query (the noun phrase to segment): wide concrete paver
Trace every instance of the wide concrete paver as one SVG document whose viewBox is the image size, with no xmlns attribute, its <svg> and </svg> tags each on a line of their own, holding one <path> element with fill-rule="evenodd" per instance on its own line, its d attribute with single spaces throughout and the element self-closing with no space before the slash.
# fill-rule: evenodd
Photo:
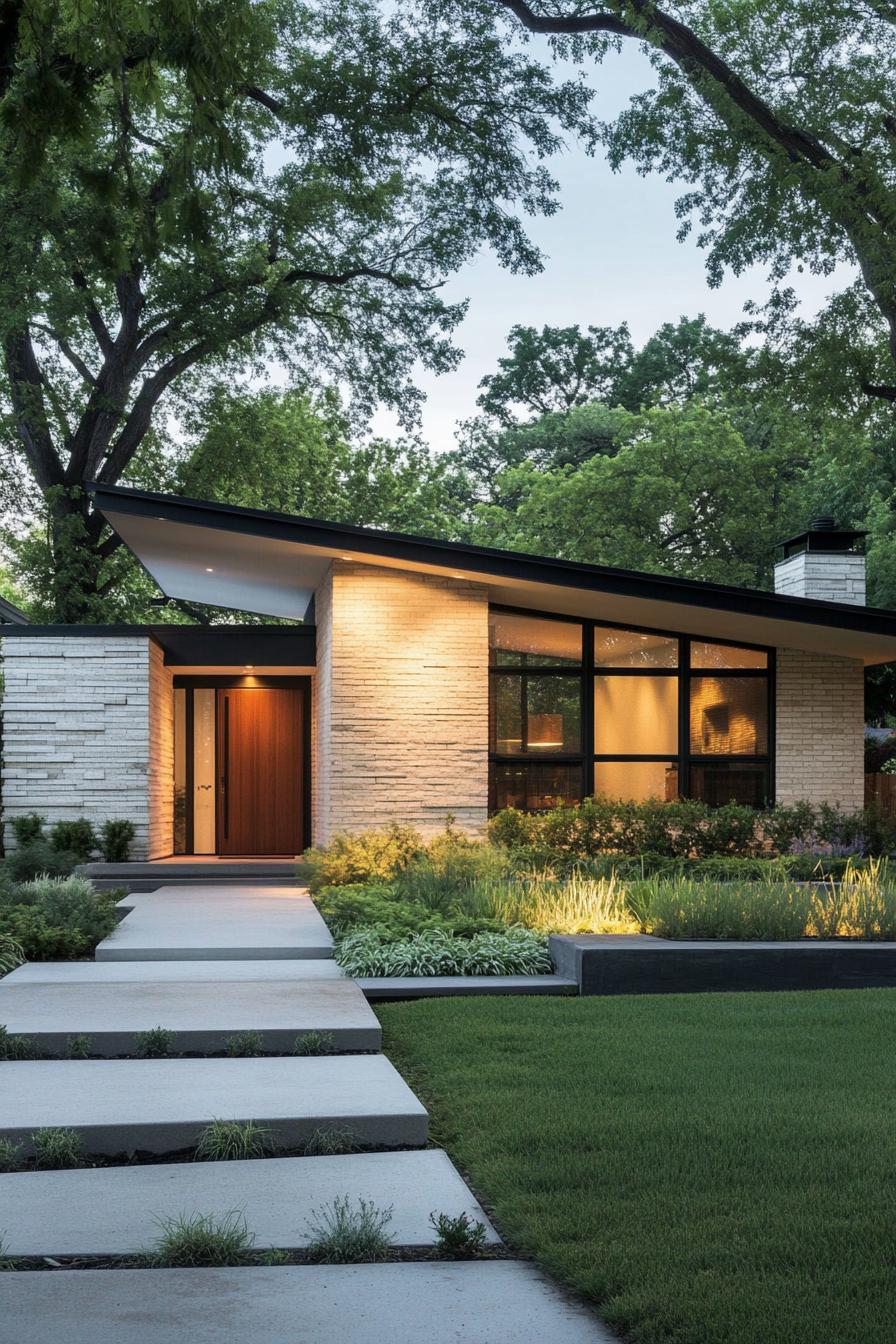
<svg viewBox="0 0 896 1344">
<path fill-rule="evenodd" d="M 320 1127 L 348 1126 L 361 1143 L 388 1146 L 421 1146 L 427 1138 L 427 1112 L 388 1060 L 382 1054 L 307 1058 L 44 1061 L 4 1062 L 0 1099 L 0 1137 L 24 1143 L 26 1153 L 32 1150 L 31 1135 L 41 1127 L 73 1127 L 81 1133 L 87 1153 L 110 1154 L 137 1149 L 162 1154 L 193 1145 L 202 1129 L 215 1118 L 265 1123 L 280 1146 L 298 1146 Z"/>
<path fill-rule="evenodd" d="M 508 1261 L 456 1263 L 421 1263 L 188 1270 L 139 1270 L 15 1273 L 3 1276 L 3 1326 L 17 1344 L 120 1344 L 126 1339 L 145 1344 L 323 1344 L 535 1344 L 613 1344 L 612 1337 L 587 1309 L 571 1300 L 530 1265 Z"/>
<path fill-rule="evenodd" d="M 465 1214 L 487 1226 L 489 1244 L 500 1240 L 445 1152 L 432 1150 L 211 1163 L 193 1162 L 46 1172 L 31 1172 L 0 1176 L 0 1206 L 6 1252 L 18 1256 L 116 1255 L 138 1253 L 158 1240 L 160 1219 L 200 1213 L 222 1215 L 239 1209 L 259 1247 L 298 1248 L 310 1241 L 309 1221 L 316 1211 L 343 1197 L 371 1200 L 379 1209 L 394 1209 L 388 1231 L 396 1245 L 424 1247 L 436 1244 L 430 1213 Z"/>
<path fill-rule="evenodd" d="M 223 1051 L 230 1036 L 250 1030 L 260 1033 L 263 1049 L 290 1052 L 297 1037 L 309 1031 L 329 1032 L 336 1050 L 378 1050 L 381 1042 L 381 1027 L 363 994 L 351 980 L 316 981 L 142 982 L 35 984 L 11 982 L 6 978 L 0 981 L 0 1020 L 9 1032 L 28 1036 L 49 1053 L 64 1054 L 69 1037 L 74 1033 L 90 1035 L 93 1053 L 103 1055 L 129 1054 L 135 1051 L 137 1034 L 160 1025 L 175 1032 L 174 1051 Z"/>
<path fill-rule="evenodd" d="M 291 981 L 344 980 L 344 973 L 333 959 L 303 959 L 172 961 L 115 961 L 29 962 L 17 968 L 0 981 L 0 988 L 9 984 L 69 984 L 82 983 L 97 984 L 153 982 L 158 983 L 178 982 L 187 983 L 249 981 Z"/>
<path fill-rule="evenodd" d="M 125 904 L 130 911 L 115 931 L 98 945 L 95 956 L 98 961 L 119 960 L 326 958 L 333 957 L 333 939 L 308 894 L 293 887 L 222 887 L 165 887 L 156 892 L 127 898 Z"/>
</svg>

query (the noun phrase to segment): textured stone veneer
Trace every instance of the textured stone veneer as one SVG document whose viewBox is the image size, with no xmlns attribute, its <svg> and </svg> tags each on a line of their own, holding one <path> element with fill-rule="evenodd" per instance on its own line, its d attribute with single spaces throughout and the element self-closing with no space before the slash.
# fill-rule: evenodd
<svg viewBox="0 0 896 1344">
<path fill-rule="evenodd" d="M 487 819 L 488 663 L 488 605 L 486 589 L 476 583 L 336 560 L 316 593 L 317 669 L 314 703 L 316 768 L 313 806 L 315 843 L 325 843 L 333 833 L 404 821 L 429 834 L 441 828 L 450 812 L 465 831 L 480 831 Z"/>
<path fill-rule="evenodd" d="M 172 748 L 170 677 L 163 664 L 161 651 L 146 636 L 65 637 L 20 637 L 3 639 L 3 802 L 6 845 L 14 844 L 9 824 L 11 817 L 35 811 L 52 822 L 86 816 L 98 830 L 106 819 L 129 818 L 137 828 L 131 856 L 136 859 L 170 853 Z"/>
<path fill-rule="evenodd" d="M 816 804 L 828 802 L 853 811 L 864 805 L 864 671 L 861 663 L 848 659 L 784 649 L 777 650 L 776 723 L 776 799 L 783 804 L 805 799 Z"/>
</svg>

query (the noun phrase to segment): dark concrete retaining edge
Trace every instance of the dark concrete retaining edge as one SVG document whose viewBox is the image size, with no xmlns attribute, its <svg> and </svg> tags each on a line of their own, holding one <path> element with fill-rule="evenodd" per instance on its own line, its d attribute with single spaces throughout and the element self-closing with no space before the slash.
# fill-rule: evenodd
<svg viewBox="0 0 896 1344">
<path fill-rule="evenodd" d="M 557 975 L 531 975 L 509 976 L 480 975 L 475 976 L 356 977 L 355 982 L 368 999 L 387 1000 L 456 996 L 485 995 L 544 995 L 577 994 L 577 984 L 575 978 L 563 978 Z"/>
<path fill-rule="evenodd" d="M 594 995 L 896 987 L 896 942 L 877 942 L 804 940 L 796 942 L 698 942 L 667 940 L 648 936 L 558 935 L 550 938 L 550 948 L 559 975 L 575 979 L 582 995 Z"/>
</svg>

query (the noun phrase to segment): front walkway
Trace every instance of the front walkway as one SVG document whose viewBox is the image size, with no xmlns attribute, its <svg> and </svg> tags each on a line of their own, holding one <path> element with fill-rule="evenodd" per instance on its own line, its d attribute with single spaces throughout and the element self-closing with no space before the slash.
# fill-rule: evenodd
<svg viewBox="0 0 896 1344">
<path fill-rule="evenodd" d="M 34 1130 L 51 1125 L 78 1129 L 90 1154 L 120 1155 L 118 1166 L 0 1176 L 0 1233 L 11 1256 L 132 1255 L 158 1238 L 158 1218 L 242 1212 L 260 1247 L 302 1248 L 314 1213 L 345 1196 L 392 1208 L 395 1244 L 427 1253 L 436 1245 L 430 1213 L 466 1214 L 485 1223 L 490 1246 L 501 1245 L 482 1210 L 444 1152 L 426 1148 L 427 1112 L 379 1049 L 379 1027 L 360 990 L 332 962 L 332 940 L 307 895 L 293 888 L 179 886 L 130 896 L 122 925 L 97 949 L 97 962 L 26 966 L 0 981 L 0 1021 L 57 1049 L 65 1037 L 87 1032 L 111 1054 L 131 1050 L 136 1033 L 158 1025 L 175 1030 L 174 1050 L 220 1048 L 229 1033 L 260 1031 L 268 1047 L 290 1049 L 286 1039 L 329 1030 L 336 1048 L 374 1051 L 313 1057 L 42 1060 L 0 1064 L 0 1136 L 30 1145 Z M 299 1337 L 315 1344 L 542 1344 L 612 1344 L 599 1322 L 524 1261 L 494 1260 L 187 1270 L 23 1270 L 1 1276 L 3 1329 L 19 1344 L 107 1344 L 130 1337 L 144 1344 L 279 1344 Z M 162 1155 L 193 1146 L 206 1123 L 218 1119 L 257 1120 L 293 1149 L 322 1127 L 349 1127 L 362 1145 L 382 1150 L 327 1157 L 274 1157 L 249 1161 L 124 1164 L 133 1149 Z"/>
</svg>

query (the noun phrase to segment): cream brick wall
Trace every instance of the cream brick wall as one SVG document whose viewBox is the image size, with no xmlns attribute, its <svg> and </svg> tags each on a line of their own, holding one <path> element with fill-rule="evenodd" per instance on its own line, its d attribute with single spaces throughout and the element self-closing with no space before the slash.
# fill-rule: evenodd
<svg viewBox="0 0 896 1344">
<path fill-rule="evenodd" d="M 853 811 L 864 805 L 864 672 L 862 664 L 853 660 L 779 648 L 777 652 L 776 721 L 776 800 L 783 804 L 805 799 L 816 804 L 828 802 Z"/>
<path fill-rule="evenodd" d="M 394 821 L 410 823 L 427 835 L 441 828 L 449 812 L 466 831 L 479 832 L 487 818 L 488 664 L 488 609 L 486 589 L 479 584 L 336 560 L 316 593 L 317 669 L 315 692 L 316 756 L 314 807 L 315 843 L 323 843 L 337 830 L 357 830 Z"/>
<path fill-rule="evenodd" d="M 866 603 L 866 560 L 863 554 L 848 552 L 810 552 L 798 553 L 776 564 L 774 574 L 774 587 L 777 594 L 862 605 Z"/>
<path fill-rule="evenodd" d="M 150 680 L 151 642 L 146 636 L 109 636 L 10 637 L 3 639 L 3 804 L 6 845 L 13 843 L 8 819 L 33 811 L 46 816 L 49 822 L 86 816 L 98 829 L 106 819 L 130 818 L 137 830 L 131 857 L 146 857 L 150 841 Z"/>
</svg>

